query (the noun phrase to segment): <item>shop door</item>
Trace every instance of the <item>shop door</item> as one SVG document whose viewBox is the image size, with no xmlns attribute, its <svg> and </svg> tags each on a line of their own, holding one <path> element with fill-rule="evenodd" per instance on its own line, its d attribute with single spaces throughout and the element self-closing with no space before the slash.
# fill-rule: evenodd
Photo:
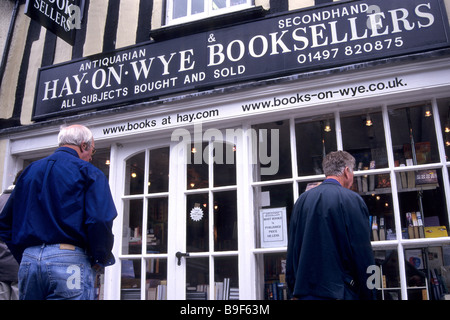
<svg viewBox="0 0 450 320">
<path fill-rule="evenodd" d="M 112 281 L 117 281 L 120 277 L 120 285 L 115 286 L 116 293 L 111 297 L 123 299 L 151 300 L 168 299 L 228 299 L 238 298 L 239 292 L 238 266 L 236 156 L 236 143 L 206 141 L 197 143 L 172 142 L 168 145 L 149 144 L 145 149 L 142 143 L 131 146 L 117 148 L 117 179 L 123 187 L 118 205 L 119 216 L 115 233 L 122 235 L 116 241 L 116 251 L 117 263 L 112 270 Z"/>
</svg>

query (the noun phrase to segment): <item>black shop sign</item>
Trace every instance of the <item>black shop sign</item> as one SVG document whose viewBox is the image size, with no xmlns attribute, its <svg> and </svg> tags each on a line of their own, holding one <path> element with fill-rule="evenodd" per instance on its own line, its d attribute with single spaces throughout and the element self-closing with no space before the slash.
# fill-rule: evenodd
<svg viewBox="0 0 450 320">
<path fill-rule="evenodd" d="M 96 55 L 45 68 L 39 70 L 33 115 L 33 121 L 54 116 L 66 115 L 84 110 L 115 107 L 175 93 L 250 80 L 255 80 L 360 62 L 446 47 L 450 44 L 448 36 L 449 26 L 443 0 L 365 0 L 343 2 L 308 10 L 301 10 L 217 30 L 159 42 L 150 42 L 118 50 L 112 53 Z"/>
</svg>

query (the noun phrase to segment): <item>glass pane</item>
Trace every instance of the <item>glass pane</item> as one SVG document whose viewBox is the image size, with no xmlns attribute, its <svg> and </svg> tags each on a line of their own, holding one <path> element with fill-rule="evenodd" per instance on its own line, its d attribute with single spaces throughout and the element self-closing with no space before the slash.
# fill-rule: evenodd
<svg viewBox="0 0 450 320">
<path fill-rule="evenodd" d="M 126 165 L 125 188 L 125 195 L 143 194 L 144 190 L 144 185 L 145 159 L 145 151 L 132 157 L 126 161 Z"/>
<path fill-rule="evenodd" d="M 239 300 L 239 284 L 238 273 L 239 275 L 238 266 L 238 257 L 232 256 L 234 257 L 217 257 L 214 259 L 215 271 L 215 296 L 214 294 L 215 300 Z"/>
<path fill-rule="evenodd" d="M 192 144 L 188 155 L 187 172 L 187 190 L 191 189 L 208 188 L 208 165 L 204 159 L 204 158 L 208 159 L 208 143 L 196 143 Z"/>
<path fill-rule="evenodd" d="M 444 98 L 446 99 L 442 99 L 438 100 L 439 117 L 440 117 L 442 132 L 445 147 L 446 161 L 449 161 L 450 157 L 450 98 Z"/>
<path fill-rule="evenodd" d="M 266 300 L 289 300 L 290 296 L 285 279 L 286 269 L 286 253 L 276 253 L 272 254 L 265 254 L 263 258 L 264 268 L 264 294 L 263 298 Z"/>
<path fill-rule="evenodd" d="M 126 259 L 121 261 L 121 300 L 141 300 L 141 260 L 132 260 Z"/>
<path fill-rule="evenodd" d="M 148 191 L 149 193 L 168 192 L 169 176 L 169 147 L 152 150 L 150 151 L 150 155 Z"/>
<path fill-rule="evenodd" d="M 405 260 L 406 276 L 407 286 L 408 300 L 429 300 L 429 293 L 427 289 L 427 274 L 429 270 L 427 267 L 427 260 L 426 253 L 429 249 L 416 248 L 418 249 L 408 249 L 404 250 Z M 433 260 L 433 256 L 431 255 L 429 261 Z"/>
<path fill-rule="evenodd" d="M 254 152 L 257 152 L 257 165 L 255 168 L 255 181 L 264 181 L 278 179 L 288 178 L 292 177 L 291 156 L 290 137 L 289 120 L 256 125 L 252 128 L 253 130 L 255 140 L 253 148 Z"/>
<path fill-rule="evenodd" d="M 122 254 L 142 254 L 142 228 L 143 206 L 143 202 L 141 198 L 136 200 L 124 200 L 123 234 L 122 249 Z"/>
<path fill-rule="evenodd" d="M 442 174 L 441 169 L 428 169 L 430 170 L 412 171 L 405 172 L 404 175 L 408 181 L 408 187 L 403 189 L 399 193 L 399 204 L 402 223 L 402 237 L 405 239 L 420 238 L 430 238 L 447 236 L 449 224 L 445 196 L 445 192 L 443 187 Z M 410 181 L 412 181 L 412 185 L 409 185 Z"/>
<path fill-rule="evenodd" d="M 209 258 L 187 258 L 186 261 L 186 300 L 208 300 L 209 296 Z"/>
<path fill-rule="evenodd" d="M 284 184 L 282 185 L 278 185 L 259 187 L 255 187 L 255 200 L 258 205 L 256 207 L 255 217 L 256 229 L 256 241 L 257 247 L 282 247 L 288 244 L 281 244 L 287 237 L 287 229 L 289 225 L 289 219 L 294 205 L 293 193 L 291 184 Z M 271 239 L 267 238 L 269 226 L 263 222 L 272 223 L 267 219 L 271 218 L 272 213 L 277 221 L 274 235 L 277 240 L 276 242 L 272 236 Z M 272 207 L 273 213 L 269 211 Z M 284 210 L 286 216 L 284 218 Z"/>
<path fill-rule="evenodd" d="M 167 300 L 167 260 L 160 258 L 151 258 L 146 261 L 146 300 Z"/>
<path fill-rule="evenodd" d="M 226 6 L 226 0 L 213 0 L 213 2 L 212 6 L 214 10 L 219 9 L 225 8 Z"/>
<path fill-rule="evenodd" d="M 371 110 L 368 110 L 361 113 L 341 117 L 341 127 L 343 143 L 343 149 L 353 155 L 356 161 L 356 170 L 363 170 L 388 167 L 387 153 L 386 149 L 384 127 L 381 112 L 375 112 Z"/>
<path fill-rule="evenodd" d="M 231 1 L 230 5 L 233 6 L 237 5 L 246 4 L 247 2 L 247 0 L 231 0 Z"/>
<path fill-rule="evenodd" d="M 236 185 L 236 147 L 232 144 L 214 142 L 214 181 L 214 187 Z"/>
<path fill-rule="evenodd" d="M 92 159 L 91 163 L 101 170 L 105 175 L 108 179 L 109 178 L 110 158 L 110 151 L 109 147 L 104 149 L 97 149 L 95 154 Z"/>
<path fill-rule="evenodd" d="M 202 13 L 205 11 L 204 6 L 204 0 L 192 0 L 191 10 L 191 14 L 195 14 Z"/>
<path fill-rule="evenodd" d="M 172 19 L 175 19 L 187 16 L 187 6 L 188 0 L 172 0 L 173 2 L 173 15 Z"/>
<path fill-rule="evenodd" d="M 376 264 L 379 268 L 381 277 L 376 287 L 378 288 L 377 293 L 377 300 L 402 300 L 401 294 L 400 277 L 399 272 L 398 255 L 396 250 L 381 250 L 379 251 L 374 251 L 374 256 Z"/>
<path fill-rule="evenodd" d="M 153 198 L 148 200 L 147 241 L 147 253 L 167 253 L 168 212 L 168 198 Z"/>
<path fill-rule="evenodd" d="M 187 210 L 186 221 L 186 247 L 187 252 L 200 252 L 209 251 L 209 212 L 208 193 L 201 194 L 189 195 L 186 198 L 187 205 L 186 212 Z"/>
<path fill-rule="evenodd" d="M 334 120 L 332 115 L 327 116 L 322 118 L 305 120 L 296 120 L 295 130 L 296 134 L 297 162 L 299 176 L 313 175 L 322 174 L 322 160 L 325 155 L 332 151 L 336 151 L 337 147 Z M 288 157 L 288 155 L 283 155 L 283 157 Z"/>
<path fill-rule="evenodd" d="M 237 239 L 237 198 L 236 191 L 228 191 L 222 192 L 214 193 L 214 251 L 224 251 L 237 250 L 238 246 Z"/>
<path fill-rule="evenodd" d="M 392 109 L 389 110 L 389 117 L 391 128 L 394 153 L 395 166 L 422 164 L 433 163 L 439 161 L 433 116 L 428 113 L 431 109 L 429 101 L 411 106 L 407 106 L 402 108 Z"/>
</svg>

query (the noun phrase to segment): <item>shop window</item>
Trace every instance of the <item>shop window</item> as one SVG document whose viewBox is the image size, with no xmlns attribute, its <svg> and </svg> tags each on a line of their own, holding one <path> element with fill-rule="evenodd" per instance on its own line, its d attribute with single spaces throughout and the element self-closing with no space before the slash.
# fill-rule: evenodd
<svg viewBox="0 0 450 320">
<path fill-rule="evenodd" d="M 291 298 L 286 282 L 286 253 L 271 253 L 269 254 L 265 254 L 258 257 L 259 260 L 263 259 L 262 264 L 264 266 L 263 275 L 264 281 L 264 285 L 261 289 L 262 293 L 262 299 L 267 300 L 288 300 Z"/>
<path fill-rule="evenodd" d="M 316 175 L 323 174 L 322 167 L 322 161 L 325 155 L 332 151 L 337 151 L 334 115 L 326 115 L 313 119 L 297 119 L 295 127 L 296 138 L 297 158 L 298 172 L 299 176 Z"/>
<path fill-rule="evenodd" d="M 445 152 L 445 157 L 446 161 L 449 161 L 450 157 L 450 98 L 445 98 L 447 99 L 439 99 L 438 101 L 438 105 L 439 115 L 441 123 L 441 128 L 443 137 Z"/>
<path fill-rule="evenodd" d="M 149 163 L 148 193 L 168 192 L 169 174 L 169 148 L 158 148 L 160 149 L 150 150 Z"/>
<path fill-rule="evenodd" d="M 356 166 L 355 170 L 364 170 L 388 167 L 388 163 L 386 145 L 386 141 L 381 110 L 375 110 L 369 109 L 362 112 L 342 114 L 341 119 L 341 128 L 343 145 L 343 149 L 353 155 L 356 161 Z"/>
<path fill-rule="evenodd" d="M 122 259 L 121 262 L 121 300 L 140 300 L 141 296 L 141 259 Z"/>
<path fill-rule="evenodd" d="M 291 139 L 290 134 L 290 127 L 288 119 L 283 121 L 280 121 L 257 125 L 253 126 L 251 131 L 254 139 L 253 143 L 254 153 L 257 158 L 254 173 L 254 181 L 263 181 L 283 179 L 292 177 L 291 147 L 290 143 Z"/>
<path fill-rule="evenodd" d="M 145 260 L 146 266 L 146 285 L 145 300 L 167 300 L 167 260 L 163 258 L 150 258 Z"/>
<path fill-rule="evenodd" d="M 146 236 L 146 253 L 167 253 L 167 245 L 168 241 L 167 237 L 168 231 L 168 200 L 167 196 L 162 198 L 152 198 L 148 199 L 147 229 Z"/>
<path fill-rule="evenodd" d="M 110 160 L 110 148 L 101 148 L 97 149 L 95 154 L 92 159 L 91 163 L 98 168 L 104 173 L 107 178 L 109 178 Z"/>
<path fill-rule="evenodd" d="M 388 109 L 394 156 L 395 166 L 408 166 L 426 164 L 439 162 L 439 155 L 437 145 L 434 118 L 432 114 L 431 102 L 426 101 L 410 105 L 393 107 Z"/>
<path fill-rule="evenodd" d="M 193 20 L 205 18 L 211 16 L 248 8 L 252 6 L 252 0 L 168 0 L 166 9 L 167 11 L 167 24 L 172 24 L 185 22 Z"/>
</svg>

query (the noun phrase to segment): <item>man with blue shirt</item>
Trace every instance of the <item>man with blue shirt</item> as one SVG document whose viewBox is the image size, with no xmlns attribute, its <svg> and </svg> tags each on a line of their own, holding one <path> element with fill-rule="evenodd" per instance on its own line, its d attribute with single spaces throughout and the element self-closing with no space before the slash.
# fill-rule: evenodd
<svg viewBox="0 0 450 320">
<path fill-rule="evenodd" d="M 88 300 L 94 298 L 94 289 L 95 273 L 105 267 L 114 264 L 115 260 L 111 251 L 113 244 L 112 224 L 117 214 L 106 176 L 90 162 L 95 151 L 95 144 L 91 130 L 81 125 L 72 125 L 61 129 L 58 138 L 59 147 L 52 155 L 32 163 L 22 173 L 4 209 L 0 215 L 0 237 L 8 246 L 15 258 L 20 263 L 19 274 L 19 299 L 77 299 Z"/>
<path fill-rule="evenodd" d="M 367 268 L 375 264 L 370 239 L 369 213 L 366 205 L 361 197 L 350 189 L 353 183 L 353 169 L 355 165 L 355 158 L 343 150 L 329 153 L 323 160 L 323 169 L 326 179 L 318 186 L 302 194 L 296 202 L 290 221 L 286 271 L 286 280 L 289 288 L 294 298 L 304 300 L 343 300 L 374 299 L 374 291 L 369 289 L 367 285 Z"/>
</svg>

